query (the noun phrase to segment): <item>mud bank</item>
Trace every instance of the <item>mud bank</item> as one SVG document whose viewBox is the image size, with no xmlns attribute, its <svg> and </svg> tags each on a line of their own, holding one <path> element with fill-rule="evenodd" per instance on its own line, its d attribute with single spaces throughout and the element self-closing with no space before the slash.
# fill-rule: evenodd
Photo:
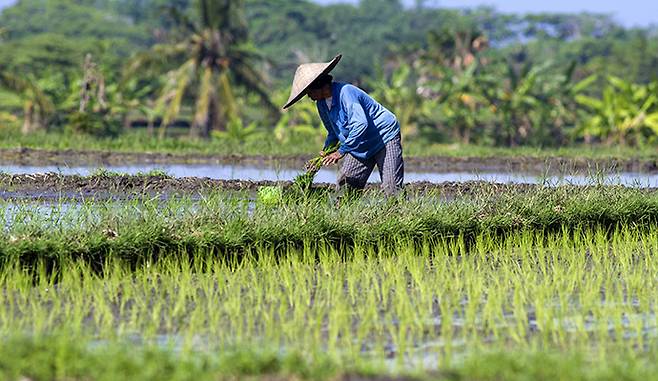
<svg viewBox="0 0 658 381">
<path fill-rule="evenodd" d="M 235 164 L 261 166 L 283 166 L 293 168 L 302 168 L 305 162 L 310 159 L 309 155 L 272 156 L 264 155 L 249 156 L 237 155 L 213 155 L 154 153 L 135 153 L 100 151 L 75 151 L 69 150 L 55 151 L 25 148 L 18 149 L 0 149 L 0 164 L 41 166 L 42 165 L 75 166 L 91 165 L 98 166 L 111 166 L 145 164 Z M 554 157 L 550 158 L 532 157 L 463 157 L 435 156 L 433 157 L 405 157 L 405 165 L 408 170 L 420 171 L 443 172 L 459 171 L 500 172 L 521 171 L 529 173 L 552 173 L 614 171 L 658 173 L 658 159 L 597 159 Z"/>
<path fill-rule="evenodd" d="M 48 200 L 65 198 L 70 199 L 129 199 L 143 197 L 157 197 L 165 199 L 174 196 L 188 196 L 194 198 L 213 192 L 224 191 L 242 191 L 255 193 L 260 187 L 267 186 L 294 187 L 293 183 L 288 181 L 257 181 L 221 180 L 191 177 L 183 178 L 175 178 L 164 176 L 101 175 L 87 176 L 72 175 L 68 176 L 55 173 L 20 175 L 0 174 L 0 199 L 39 199 Z M 449 198 L 487 194 L 510 193 L 525 193 L 534 191 L 543 186 L 532 184 L 502 184 L 479 181 L 449 182 L 442 183 L 418 182 L 406 184 L 405 188 L 407 195 L 434 194 Z M 312 187 L 314 192 L 330 192 L 336 189 L 333 184 L 317 184 Z M 368 192 L 378 192 L 379 184 L 369 184 L 366 188 Z M 585 189 L 593 186 L 563 185 L 571 188 L 575 191 Z M 642 188 L 642 192 L 658 192 L 658 188 Z M 624 188 L 616 185 L 606 188 Z"/>
</svg>

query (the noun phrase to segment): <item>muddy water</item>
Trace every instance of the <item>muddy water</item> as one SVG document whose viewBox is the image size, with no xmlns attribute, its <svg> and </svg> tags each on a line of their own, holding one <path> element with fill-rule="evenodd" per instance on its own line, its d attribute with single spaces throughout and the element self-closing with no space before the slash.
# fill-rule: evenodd
<svg viewBox="0 0 658 381">
<path fill-rule="evenodd" d="M 0 204 L 0 225 L 7 229 L 17 224 L 26 225 L 32 224 L 47 227 L 45 228 L 57 229 L 61 227 L 79 226 L 83 224 L 93 223 L 96 219 L 94 214 L 87 213 L 87 214 L 82 213 L 83 207 L 80 203 L 61 202 L 57 203 L 47 202 L 31 202 L 29 203 L 6 203 Z M 84 222 L 82 218 L 70 218 L 76 215 L 85 216 Z"/>
<path fill-rule="evenodd" d="M 507 184 L 547 184 L 551 185 L 564 184 L 584 185 L 595 184 L 603 184 L 610 185 L 617 184 L 638 187 L 658 187 L 658 173 L 647 174 L 636 172 L 622 172 L 598 174 L 577 173 L 543 176 L 535 174 L 520 172 L 441 172 L 407 171 L 405 175 L 405 182 L 409 183 L 422 181 L 431 183 L 483 181 Z M 162 171 L 175 178 L 194 177 L 227 180 L 268 181 L 291 181 L 298 175 L 300 170 L 296 168 L 269 166 L 258 166 L 215 164 L 142 164 L 126 166 L 107 166 L 102 169 L 112 172 L 131 174 L 146 173 L 152 171 Z M 98 172 L 101 167 L 91 166 L 34 166 L 0 165 L 0 172 L 12 174 L 30 174 L 54 172 L 64 175 L 88 175 Z M 320 170 L 315 179 L 315 183 L 336 183 L 338 172 L 336 168 Z M 370 183 L 380 182 L 379 175 L 375 169 L 369 180 Z"/>
<path fill-rule="evenodd" d="M 109 215 L 125 214 L 129 204 L 129 213 L 136 214 L 147 213 L 150 208 L 139 202 L 131 202 L 127 204 L 120 200 L 109 202 L 98 202 L 70 199 L 32 200 L 16 197 L 15 200 L 5 201 L 0 201 L 0 231 L 3 226 L 6 232 L 17 226 L 38 226 L 56 230 L 64 228 L 77 227 L 89 227 L 103 221 Z M 177 218 L 183 215 L 198 215 L 200 208 L 195 199 L 192 204 L 172 209 L 164 202 L 158 204 L 158 210 L 163 212 L 163 219 Z M 250 198 L 245 200 L 245 213 L 252 215 L 256 207 L 256 199 Z"/>
</svg>

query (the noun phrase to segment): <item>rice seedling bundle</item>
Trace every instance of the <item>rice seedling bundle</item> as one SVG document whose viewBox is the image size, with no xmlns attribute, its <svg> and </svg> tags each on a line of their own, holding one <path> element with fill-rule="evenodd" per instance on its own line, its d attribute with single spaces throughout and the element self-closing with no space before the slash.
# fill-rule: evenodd
<svg viewBox="0 0 658 381">
<path fill-rule="evenodd" d="M 323 160 L 326 156 L 336 152 L 339 148 L 339 143 L 335 143 L 324 150 L 322 154 L 308 161 L 306 165 L 305 172 L 299 175 L 294 179 L 293 184 L 301 190 L 306 191 L 310 188 L 312 184 L 316 174 L 321 169 Z"/>
</svg>

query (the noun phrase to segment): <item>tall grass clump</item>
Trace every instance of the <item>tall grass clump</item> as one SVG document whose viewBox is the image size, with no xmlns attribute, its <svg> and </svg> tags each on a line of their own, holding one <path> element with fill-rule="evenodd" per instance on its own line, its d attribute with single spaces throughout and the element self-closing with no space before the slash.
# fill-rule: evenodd
<svg viewBox="0 0 658 381">
<path fill-rule="evenodd" d="M 621 226 L 652 228 L 658 224 L 658 193 L 619 187 L 597 187 L 583 188 L 567 187 L 538 188 L 525 192 L 512 191 L 501 192 L 496 188 L 484 187 L 474 194 L 448 198 L 444 195 L 430 192 L 391 200 L 373 192 L 359 198 L 345 199 L 337 207 L 326 194 L 313 194 L 283 199 L 270 205 L 252 202 L 250 194 L 222 192 L 205 195 L 199 199 L 173 198 L 164 201 L 159 198 L 100 202 L 89 201 L 81 203 L 63 201 L 55 204 L 7 201 L 0 202 L 0 221 L 4 227 L 0 234 L 0 260 L 19 258 L 29 267 L 41 260 L 53 264 L 66 259 L 82 259 L 100 267 L 107 258 L 121 258 L 135 264 L 181 252 L 191 255 L 198 250 L 210 250 L 219 256 L 240 256 L 257 247 L 269 247 L 276 251 L 284 251 L 289 247 L 325 244 L 338 248 L 363 245 L 384 250 L 396 246 L 399 239 L 417 242 L 444 237 L 463 237 L 466 245 L 471 245 L 474 237 L 484 233 L 504 236 L 515 231 L 534 230 L 545 232 L 591 227 L 610 229 Z"/>
</svg>

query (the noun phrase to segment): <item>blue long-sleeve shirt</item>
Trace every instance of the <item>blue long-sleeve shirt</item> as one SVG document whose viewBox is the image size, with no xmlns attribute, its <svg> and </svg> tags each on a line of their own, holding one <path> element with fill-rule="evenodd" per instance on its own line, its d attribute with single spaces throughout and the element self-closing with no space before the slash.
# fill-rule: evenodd
<svg viewBox="0 0 658 381">
<path fill-rule="evenodd" d="M 324 99 L 318 101 L 317 106 L 319 114 L 328 133 L 325 143 L 325 149 L 336 142 L 340 142 L 339 152 L 343 154 L 349 153 L 357 158 L 366 159 L 371 157 L 382 149 L 386 144 L 400 133 L 400 126 L 394 114 L 381 105 L 361 89 L 350 84 L 336 82 L 332 84 L 332 105 L 330 110 Z"/>
</svg>

